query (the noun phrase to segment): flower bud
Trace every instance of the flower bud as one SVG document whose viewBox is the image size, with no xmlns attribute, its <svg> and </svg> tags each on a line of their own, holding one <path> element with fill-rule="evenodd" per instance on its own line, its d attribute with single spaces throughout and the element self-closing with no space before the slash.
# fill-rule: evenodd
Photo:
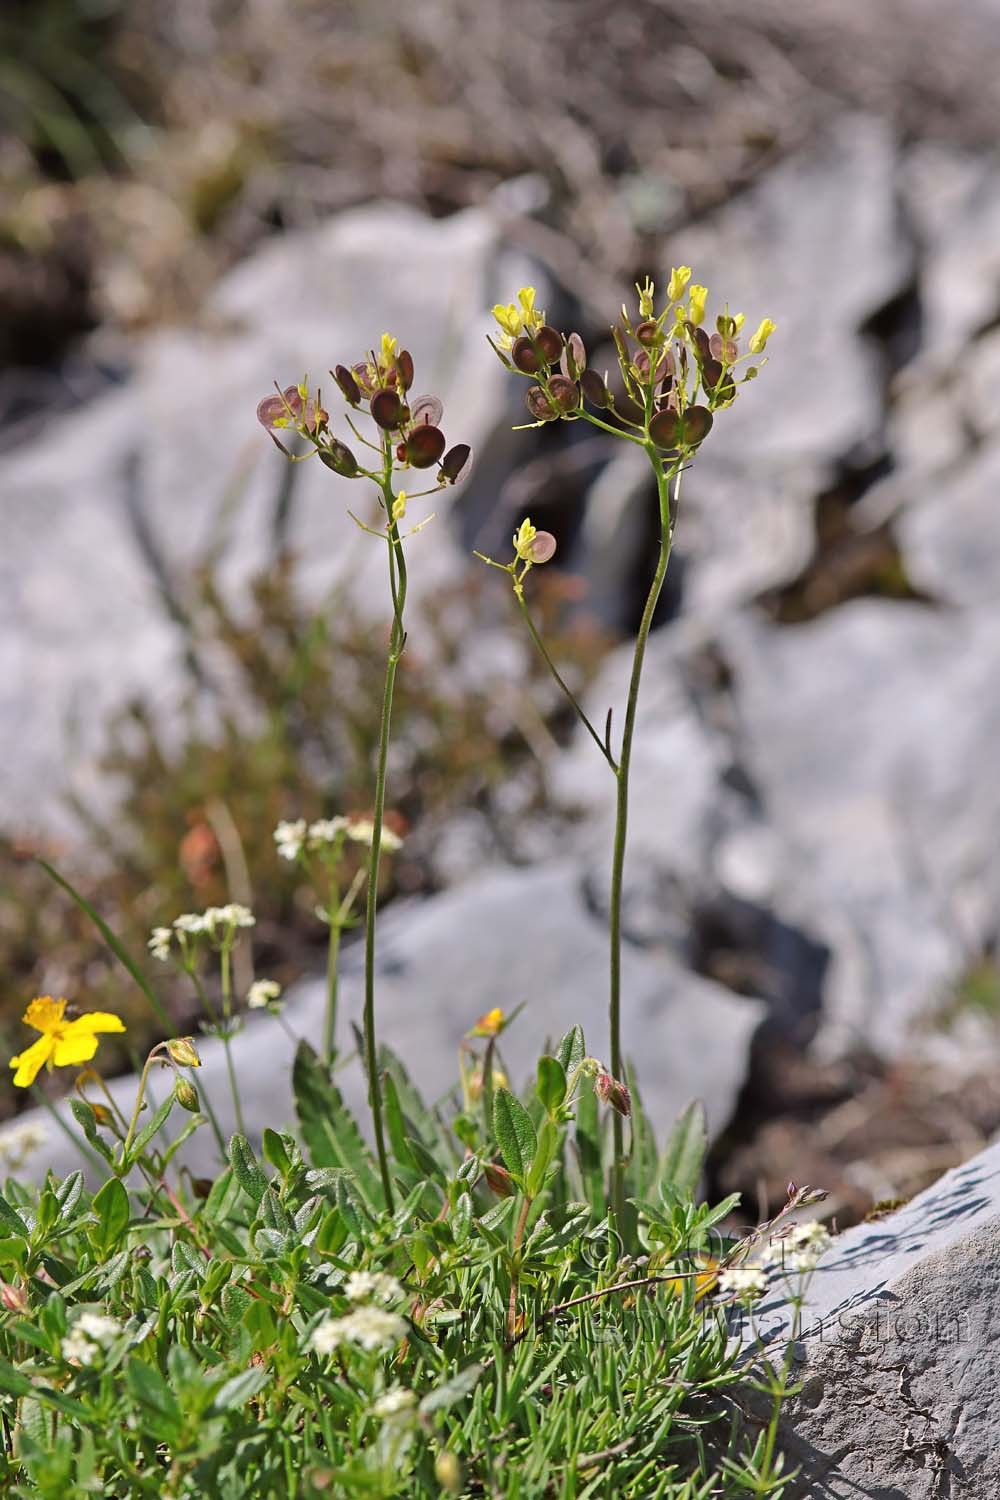
<svg viewBox="0 0 1000 1500">
<path fill-rule="evenodd" d="M 514 1196 L 516 1189 L 510 1172 L 500 1164 L 487 1162 L 483 1164 L 483 1174 L 488 1186 L 495 1195 L 502 1198 Z"/>
<path fill-rule="evenodd" d="M 331 373 L 342 393 L 350 405 L 355 407 L 360 404 L 361 396 L 361 391 L 358 384 L 351 371 L 342 364 L 338 364 Z"/>
<path fill-rule="evenodd" d="M 770 318 L 764 318 L 749 341 L 749 353 L 757 354 L 763 351 L 770 336 L 776 329 L 776 325 Z"/>
<path fill-rule="evenodd" d="M 595 1079 L 595 1093 L 601 1102 L 608 1104 L 619 1114 L 626 1117 L 631 1115 L 631 1100 L 630 1093 L 626 1085 L 612 1076 L 606 1069 L 601 1069 Z"/>
<path fill-rule="evenodd" d="M 692 274 L 692 267 L 682 266 L 678 268 L 673 268 L 667 290 L 667 295 L 670 302 L 678 302 L 683 295 Z"/>
<path fill-rule="evenodd" d="M 165 1044 L 169 1054 L 173 1061 L 181 1066 L 200 1067 L 201 1062 L 192 1037 L 169 1038 Z"/>
<path fill-rule="evenodd" d="M 26 1290 L 22 1287 L 10 1283 L 2 1282 L 0 1286 L 0 1302 L 7 1311 L 23 1314 L 28 1311 L 29 1304 Z"/>
<path fill-rule="evenodd" d="M 457 1495 L 461 1493 L 462 1481 L 462 1469 L 459 1460 L 455 1454 L 446 1450 L 438 1453 L 434 1466 L 435 1478 L 445 1493 L 451 1495 Z"/>
<path fill-rule="evenodd" d="M 707 287 L 697 284 L 692 284 L 689 289 L 689 318 L 692 323 L 700 325 L 704 318 L 708 292 Z"/>
<path fill-rule="evenodd" d="M 178 1077 L 175 1082 L 174 1091 L 174 1097 L 180 1106 L 191 1113 L 197 1113 L 200 1106 L 198 1092 L 190 1080 L 184 1077 Z"/>
</svg>

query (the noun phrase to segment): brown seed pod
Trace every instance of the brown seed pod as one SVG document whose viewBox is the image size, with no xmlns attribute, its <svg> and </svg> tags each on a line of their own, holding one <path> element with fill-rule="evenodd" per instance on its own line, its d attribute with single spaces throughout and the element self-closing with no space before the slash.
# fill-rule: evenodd
<svg viewBox="0 0 1000 1500">
<path fill-rule="evenodd" d="M 588 368 L 583 370 L 580 376 L 580 383 L 585 399 L 593 405 L 604 408 L 611 404 L 611 395 L 603 379 L 596 370 Z"/>
<path fill-rule="evenodd" d="M 399 388 L 405 392 L 411 388 L 414 376 L 414 365 L 412 357 L 409 351 L 404 349 L 400 351 L 395 360 L 395 367 L 397 374 Z"/>
<path fill-rule="evenodd" d="M 439 426 L 443 416 L 443 404 L 438 397 L 431 395 L 421 395 L 416 397 L 409 403 L 410 417 L 413 425 L 426 425 Z"/>
<path fill-rule="evenodd" d="M 711 429 L 714 419 L 710 410 L 702 406 L 692 406 L 685 411 L 682 418 L 683 438 L 683 445 L 692 447 L 701 443 Z"/>
<path fill-rule="evenodd" d="M 536 420 L 543 421 L 555 420 L 559 414 L 555 407 L 551 404 L 544 391 L 540 386 L 535 385 L 529 388 L 525 396 L 525 401 L 529 411 Z"/>
<path fill-rule="evenodd" d="M 586 365 L 586 350 L 580 335 L 574 332 L 567 336 L 566 344 L 560 359 L 560 368 L 562 373 L 571 380 L 578 380 Z"/>
<path fill-rule="evenodd" d="M 541 353 L 544 359 L 551 365 L 559 359 L 563 348 L 563 338 L 555 329 L 548 325 L 543 325 L 534 331 L 533 335 L 536 347 Z"/>
<path fill-rule="evenodd" d="M 359 472 L 356 458 L 346 444 L 335 438 L 331 438 L 329 446 L 318 450 L 321 461 L 329 468 L 343 477 L 355 477 Z"/>
<path fill-rule="evenodd" d="M 710 351 L 713 358 L 728 363 L 734 362 L 738 356 L 738 345 L 732 338 L 725 338 L 718 333 L 710 335 Z"/>
<path fill-rule="evenodd" d="M 415 426 L 406 437 L 406 451 L 408 460 L 413 467 L 420 469 L 431 467 L 441 459 L 445 449 L 445 437 L 439 428 L 431 424 Z"/>
<path fill-rule="evenodd" d="M 516 368 L 523 373 L 532 374 L 538 373 L 542 367 L 542 361 L 532 346 L 531 340 L 526 335 L 521 335 L 514 343 L 510 352 L 511 360 Z"/>
<path fill-rule="evenodd" d="M 709 337 L 705 330 L 689 321 L 686 321 L 684 326 L 696 350 L 699 360 L 710 357 L 711 351 Z"/>
<path fill-rule="evenodd" d="M 665 407 L 651 418 L 649 425 L 649 436 L 659 449 L 666 451 L 681 447 L 681 424 L 677 413 Z"/>
<path fill-rule="evenodd" d="M 374 382 L 367 362 L 363 361 L 354 364 L 351 368 L 351 372 L 357 384 L 362 395 L 369 398 L 375 394 L 378 388 Z"/>
<path fill-rule="evenodd" d="M 655 320 L 647 320 L 640 323 L 635 330 L 635 336 L 639 343 L 646 347 L 651 347 L 660 341 L 661 333 L 659 326 Z"/>
<path fill-rule="evenodd" d="M 455 484 L 466 477 L 471 467 L 472 461 L 472 448 L 466 444 L 457 444 L 446 452 L 441 462 L 440 475 L 451 484 Z"/>
<path fill-rule="evenodd" d="M 398 429 L 404 420 L 405 409 L 399 397 L 393 390 L 379 390 L 372 398 L 370 404 L 371 415 L 378 426 L 388 431 Z"/>
<path fill-rule="evenodd" d="M 289 413 L 283 396 L 275 394 L 264 398 L 259 402 L 256 411 L 257 421 L 268 430 L 272 430 L 277 422 L 287 420 Z"/>
<path fill-rule="evenodd" d="M 580 391 L 576 383 L 565 376 L 560 374 L 555 374 L 549 380 L 549 392 L 551 397 L 562 412 L 569 412 L 577 409 L 580 404 Z"/>
<path fill-rule="evenodd" d="M 330 372 L 348 403 L 352 406 L 359 406 L 361 398 L 361 390 L 352 372 L 345 365 L 339 364 Z"/>
<path fill-rule="evenodd" d="M 701 364 L 701 376 L 703 384 L 707 390 L 714 390 L 722 376 L 723 367 L 720 361 L 714 358 L 708 358 Z"/>
</svg>

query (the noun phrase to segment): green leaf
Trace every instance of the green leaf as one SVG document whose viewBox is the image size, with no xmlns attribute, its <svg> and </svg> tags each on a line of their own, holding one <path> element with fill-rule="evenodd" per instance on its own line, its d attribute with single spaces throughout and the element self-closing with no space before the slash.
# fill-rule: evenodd
<svg viewBox="0 0 1000 1500">
<path fill-rule="evenodd" d="M 372 1158 L 338 1089 L 329 1079 L 314 1050 L 304 1040 L 299 1043 L 293 1066 L 293 1090 L 302 1133 L 315 1167 L 344 1167 L 352 1172 L 361 1196 L 370 1208 L 381 1207 L 381 1190 Z"/>
<path fill-rule="evenodd" d="M 68 1105 L 74 1118 L 83 1131 L 88 1142 L 104 1159 L 109 1165 L 115 1165 L 113 1154 L 108 1144 L 99 1133 L 95 1113 L 91 1105 L 79 1098 L 71 1098 Z"/>
<path fill-rule="evenodd" d="M 88 901 L 44 859 L 39 859 L 39 863 L 46 872 L 71 898 L 92 922 L 111 951 L 131 976 L 150 1004 L 167 1034 L 172 1037 L 176 1035 L 176 1028 L 146 977 L 120 941 Z"/>
<path fill-rule="evenodd" d="M 414 1167 L 415 1161 L 407 1140 L 407 1133 L 396 1083 L 391 1072 L 386 1071 L 383 1080 L 383 1098 L 385 1118 L 395 1161 L 403 1166 Z"/>
<path fill-rule="evenodd" d="M 704 1106 L 696 1099 L 684 1110 L 675 1123 L 667 1140 L 659 1169 L 659 1180 L 662 1188 L 669 1188 L 681 1194 L 693 1195 L 697 1189 L 708 1147 L 708 1132 Z"/>
<path fill-rule="evenodd" d="M 218 1414 L 243 1406 L 271 1380 L 271 1372 L 263 1367 L 256 1366 L 240 1372 L 225 1382 L 213 1399 L 212 1410 Z"/>
<path fill-rule="evenodd" d="M 606 1206 L 599 1119 L 596 1096 L 592 1088 L 586 1086 L 578 1098 L 576 1121 L 576 1149 L 583 1192 L 595 1214 L 601 1216 L 605 1211 Z"/>
<path fill-rule="evenodd" d="M 0 1192 L 0 1227 L 5 1226 L 16 1234 L 28 1239 L 30 1232 L 28 1226 L 19 1214 L 8 1202 L 4 1195 Z"/>
<path fill-rule="evenodd" d="M 569 1077 L 581 1063 L 585 1055 L 585 1043 L 583 1029 L 578 1025 L 567 1032 L 561 1040 L 555 1054 L 563 1069 L 565 1075 Z"/>
<path fill-rule="evenodd" d="M 267 1126 L 262 1133 L 262 1153 L 267 1161 L 284 1177 L 291 1169 L 291 1159 L 280 1135 Z"/>
<path fill-rule="evenodd" d="M 537 1080 L 535 1093 L 547 1114 L 551 1115 L 555 1113 L 565 1098 L 567 1086 L 566 1074 L 562 1064 L 557 1058 L 543 1055 L 539 1058 Z"/>
<path fill-rule="evenodd" d="M 537 1139 L 534 1126 L 525 1108 L 507 1089 L 500 1087 L 494 1091 L 493 1116 L 494 1133 L 507 1169 L 514 1175 L 523 1178 L 530 1167 L 537 1150 Z"/>
<path fill-rule="evenodd" d="M 560 1132 L 559 1128 L 551 1119 L 545 1119 L 539 1132 L 537 1150 L 527 1176 L 526 1191 L 532 1197 L 537 1196 L 544 1186 L 548 1173 L 559 1146 Z"/>
<path fill-rule="evenodd" d="M 206 1219 L 213 1223 L 219 1223 L 227 1218 L 239 1199 L 239 1184 L 231 1167 L 227 1167 L 214 1182 L 205 1201 L 203 1212 Z"/>
<path fill-rule="evenodd" d="M 170 1441 L 178 1434 L 182 1419 L 177 1401 L 159 1370 L 137 1358 L 130 1358 L 125 1368 L 126 1382 L 133 1397 L 143 1411 L 146 1424 L 154 1437 L 161 1440 Z"/>
<path fill-rule="evenodd" d="M 648 1115 L 644 1108 L 634 1068 L 627 1063 L 627 1083 L 630 1091 L 632 1104 L 631 1121 L 631 1151 L 626 1176 L 626 1187 L 629 1195 L 649 1192 L 658 1179 L 658 1156 L 655 1139 Z"/>
<path fill-rule="evenodd" d="M 56 1190 L 56 1197 L 60 1210 L 61 1219 L 65 1221 L 71 1216 L 81 1197 L 83 1188 L 83 1173 L 77 1169 L 68 1176 L 61 1182 Z"/>
<path fill-rule="evenodd" d="M 235 1133 L 230 1140 L 230 1161 L 234 1175 L 245 1192 L 256 1203 L 260 1203 L 268 1187 L 267 1180 L 246 1137 Z"/>
<path fill-rule="evenodd" d="M 483 1373 L 483 1365 L 476 1363 L 465 1368 L 431 1392 L 420 1402 L 418 1410 L 421 1416 L 448 1409 L 467 1396 L 474 1390 Z"/>
<path fill-rule="evenodd" d="M 114 1248 L 128 1226 L 130 1219 L 130 1206 L 128 1192 L 118 1178 L 109 1178 L 94 1197 L 92 1206 L 98 1221 L 92 1232 L 93 1238 L 104 1255 Z"/>
</svg>

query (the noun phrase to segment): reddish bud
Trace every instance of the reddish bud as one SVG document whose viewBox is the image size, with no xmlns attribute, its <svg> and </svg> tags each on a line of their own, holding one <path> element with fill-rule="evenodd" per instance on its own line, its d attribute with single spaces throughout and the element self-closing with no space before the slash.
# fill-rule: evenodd
<svg viewBox="0 0 1000 1500">
<path fill-rule="evenodd" d="M 492 1192 L 499 1197 L 509 1197 L 514 1196 L 516 1189 L 513 1179 L 509 1171 L 498 1163 L 485 1163 L 483 1167 L 483 1174 L 488 1185 Z"/>
<path fill-rule="evenodd" d="M 431 467 L 441 459 L 445 448 L 445 437 L 439 428 L 429 423 L 413 428 L 406 438 L 406 449 L 407 459 L 413 467 L 420 469 Z"/>
<path fill-rule="evenodd" d="M 411 388 L 414 376 L 414 366 L 412 356 L 409 351 L 404 349 L 400 351 L 396 358 L 395 365 L 399 387 L 405 392 Z"/>
<path fill-rule="evenodd" d="M 29 1304 L 27 1294 L 24 1288 L 3 1281 L 0 1285 L 0 1302 L 7 1311 L 23 1314 L 28 1311 Z"/>
<path fill-rule="evenodd" d="M 605 1070 L 600 1070 L 595 1079 L 595 1091 L 601 1102 L 608 1104 L 619 1114 L 628 1117 L 631 1113 L 631 1100 L 630 1093 L 626 1085 L 615 1078 Z"/>
</svg>

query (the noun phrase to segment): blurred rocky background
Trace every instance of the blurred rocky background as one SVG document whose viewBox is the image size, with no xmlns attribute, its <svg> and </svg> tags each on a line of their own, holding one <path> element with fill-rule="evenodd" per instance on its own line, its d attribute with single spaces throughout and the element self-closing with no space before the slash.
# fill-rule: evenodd
<svg viewBox="0 0 1000 1500">
<path fill-rule="evenodd" d="M 598 368 L 609 324 L 634 280 L 688 262 L 718 301 L 777 323 L 768 369 L 716 428 L 687 480 L 671 573 L 642 697 L 627 898 L 627 1040 L 647 1102 L 660 1122 L 701 1092 L 714 1130 L 713 1185 L 774 1206 L 789 1176 L 826 1185 L 842 1222 L 918 1190 L 1000 1129 L 1000 509 L 1000 74 L 1000 14 L 992 0 L 738 3 L 423 0 L 418 6 L 302 0 L 6 0 L 0 22 L 0 1016 L 5 1052 L 18 1050 L 24 1001 L 45 991 L 125 1011 L 130 1050 L 101 1052 L 124 1069 L 143 1051 L 150 1017 L 36 857 L 53 858 L 140 955 L 153 923 L 228 897 L 255 904 L 257 972 L 298 984 L 288 1020 L 315 1031 L 324 933 L 270 838 L 277 819 L 365 806 L 385 634 L 380 552 L 346 517 L 358 494 L 318 465 L 285 466 L 253 422 L 256 400 L 278 383 L 355 359 L 388 328 L 413 350 L 421 383 L 443 396 L 448 440 L 473 443 L 478 467 L 412 545 L 414 599 L 389 796 L 409 837 L 387 876 L 382 1001 L 386 1031 L 417 1077 L 446 1088 L 460 1033 L 490 1006 L 526 1003 L 508 1049 L 514 1072 L 547 1035 L 580 1018 L 600 1052 L 605 999 L 603 931 L 613 784 L 589 742 L 578 737 L 475 548 L 496 552 L 524 513 L 559 536 L 558 564 L 531 579 L 555 654 L 598 718 L 622 701 L 629 642 L 646 588 L 656 516 L 642 463 L 581 424 L 520 433 L 522 391 L 487 350 L 488 308 L 530 280 L 556 323 L 578 327 Z M 255 1079 L 279 1028 L 255 1016 L 240 1039 Z M 278 1108 L 272 1071 L 253 1102 L 261 1121 Z M 191 996 L 166 987 L 178 1023 L 191 1024 Z M 0 1114 L 26 1103 L 0 1088 Z"/>
</svg>

